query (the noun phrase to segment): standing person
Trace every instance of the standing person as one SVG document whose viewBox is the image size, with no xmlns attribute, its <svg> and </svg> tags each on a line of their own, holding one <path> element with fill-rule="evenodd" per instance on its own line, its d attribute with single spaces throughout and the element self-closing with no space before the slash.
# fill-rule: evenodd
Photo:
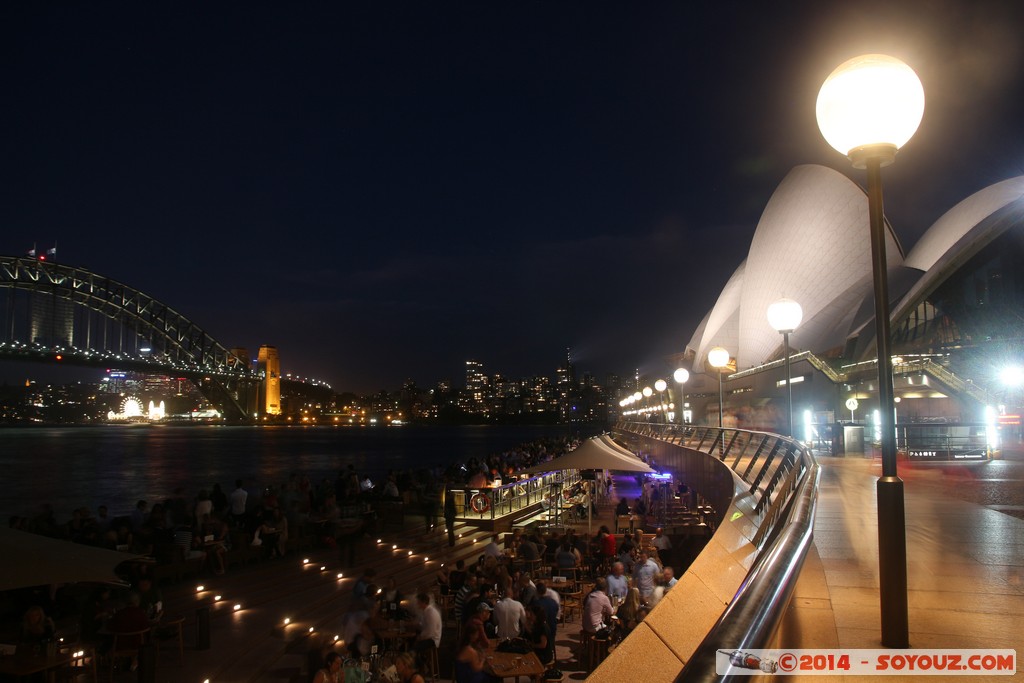
<svg viewBox="0 0 1024 683">
<path fill-rule="evenodd" d="M 444 509 L 444 516 L 448 539 L 448 543 L 449 547 L 454 547 L 455 543 L 455 533 L 454 528 L 456 517 L 456 510 L 455 499 L 453 491 L 446 486 L 445 492 Z"/>
<path fill-rule="evenodd" d="M 641 598 L 645 602 L 650 599 L 654 592 L 656 577 L 662 572 L 657 564 L 650 558 L 646 552 L 641 551 L 636 565 L 633 570 L 634 582 L 640 593 Z"/>
<path fill-rule="evenodd" d="M 236 487 L 230 495 L 230 504 L 232 517 L 238 527 L 244 526 L 248 494 L 244 488 L 242 479 L 237 479 L 235 483 Z"/>
</svg>

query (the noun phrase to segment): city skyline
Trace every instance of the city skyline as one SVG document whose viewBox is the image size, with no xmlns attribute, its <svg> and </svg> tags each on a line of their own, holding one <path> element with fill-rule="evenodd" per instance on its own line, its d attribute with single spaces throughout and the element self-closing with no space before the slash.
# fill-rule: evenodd
<svg viewBox="0 0 1024 683">
<path fill-rule="evenodd" d="M 926 107 L 921 129 L 886 175 L 886 212 L 906 250 L 948 208 L 981 187 L 1022 173 L 1022 50 L 1014 33 L 1024 13 L 1016 2 L 843 4 L 802 2 L 755 10 L 737 2 L 712 6 L 452 8 L 410 6 L 342 8 L 104 8 L 4 7 L 2 29 L 8 57 L 0 65 L 10 92 L 5 112 L 0 252 L 15 254 L 60 243 L 58 259 L 127 283 L 179 310 L 228 347 L 277 346 L 284 372 L 324 379 L 338 391 L 369 393 L 414 378 L 456 378 L 465 358 L 481 357 L 510 376 L 529 376 L 572 347 L 573 361 L 596 375 L 671 372 L 664 359 L 681 351 L 747 248 L 764 205 L 789 169 L 804 162 L 828 165 L 863 185 L 863 180 L 819 135 L 812 111 L 823 78 L 844 59 L 865 52 L 889 52 L 912 64 L 925 83 Z M 11 382 L 22 376 L 5 363 L 0 373 Z"/>
</svg>

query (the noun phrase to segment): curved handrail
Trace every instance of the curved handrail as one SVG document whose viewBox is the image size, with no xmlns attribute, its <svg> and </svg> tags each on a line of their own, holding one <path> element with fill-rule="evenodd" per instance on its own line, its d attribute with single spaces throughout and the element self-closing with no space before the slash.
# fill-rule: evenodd
<svg viewBox="0 0 1024 683">
<path fill-rule="evenodd" d="M 715 673 L 718 653 L 768 647 L 784 615 L 812 541 L 820 468 L 812 453 L 798 441 L 768 433 L 710 427 L 679 427 L 662 424 L 621 424 L 616 428 L 672 443 L 716 457 L 728 466 L 749 486 L 760 521 L 753 543 L 760 553 L 727 608 L 690 657 L 675 681 L 710 680 L 729 680 L 733 675 Z"/>
<path fill-rule="evenodd" d="M 772 639 L 785 613 L 785 609 L 792 597 L 803 563 L 813 539 L 813 529 L 820 468 L 809 453 L 812 463 L 795 494 L 788 519 L 776 538 L 758 558 L 727 609 L 696 650 L 676 679 L 676 682 L 702 680 L 728 681 L 740 676 L 732 673 L 716 674 L 716 661 L 720 651 L 727 652 L 766 648 Z M 749 670 L 742 674 L 743 680 L 749 680 Z"/>
</svg>

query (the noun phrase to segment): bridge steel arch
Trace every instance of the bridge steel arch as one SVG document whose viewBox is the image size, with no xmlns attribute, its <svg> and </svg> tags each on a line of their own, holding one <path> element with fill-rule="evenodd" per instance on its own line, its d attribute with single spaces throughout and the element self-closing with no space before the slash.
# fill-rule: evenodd
<svg viewBox="0 0 1024 683">
<path fill-rule="evenodd" d="M 74 364 L 116 366 L 124 369 L 175 374 L 190 378 L 208 399 L 221 405 L 228 419 L 249 419 L 252 413 L 248 408 L 251 395 L 261 379 L 243 360 L 222 345 L 195 323 L 167 305 L 127 285 L 82 268 L 24 257 L 0 256 L 0 287 L 9 290 L 2 300 L 4 356 L 40 360 L 50 360 L 56 352 L 63 353 L 65 361 Z"/>
</svg>

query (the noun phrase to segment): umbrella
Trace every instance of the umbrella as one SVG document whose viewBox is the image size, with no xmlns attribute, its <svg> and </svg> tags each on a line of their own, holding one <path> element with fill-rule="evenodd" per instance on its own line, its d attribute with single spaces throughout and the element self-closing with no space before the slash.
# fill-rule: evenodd
<svg viewBox="0 0 1024 683">
<path fill-rule="evenodd" d="M 656 471 L 630 452 L 604 436 L 587 439 L 573 451 L 547 462 L 524 469 L 521 473 L 547 472 L 574 469 L 596 469 L 634 472 L 655 473 Z"/>
<path fill-rule="evenodd" d="M 121 562 L 136 559 L 142 556 L 80 544 L 7 528 L 0 528 L 0 556 L 6 558 L 0 565 L 0 591 L 26 587 L 58 583 L 83 582 L 122 583 L 113 570 Z"/>
<path fill-rule="evenodd" d="M 550 461 L 522 470 L 522 473 L 548 472 L 575 469 L 594 469 L 635 472 L 653 473 L 657 472 L 624 448 L 602 435 L 603 436 L 589 438 L 574 450 Z M 588 535 L 591 531 L 592 517 L 588 493 L 587 507 L 588 513 Z"/>
</svg>

